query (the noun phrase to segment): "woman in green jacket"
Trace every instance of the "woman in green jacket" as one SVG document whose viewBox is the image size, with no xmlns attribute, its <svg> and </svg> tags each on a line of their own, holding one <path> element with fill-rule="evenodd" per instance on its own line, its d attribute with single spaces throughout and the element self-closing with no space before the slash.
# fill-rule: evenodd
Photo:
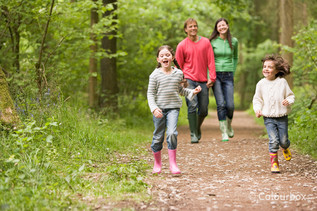
<svg viewBox="0 0 317 211">
<path fill-rule="evenodd" d="M 210 37 L 211 44 L 213 48 L 215 60 L 216 72 L 217 79 L 212 88 L 216 100 L 217 108 L 217 112 L 220 128 L 222 135 L 222 141 L 227 141 L 234 136 L 234 132 L 231 126 L 234 110 L 234 75 L 236 68 L 238 60 L 238 40 L 234 37 L 231 36 L 229 28 L 228 21 L 223 18 L 219 18 L 216 22 L 214 29 Z"/>
</svg>

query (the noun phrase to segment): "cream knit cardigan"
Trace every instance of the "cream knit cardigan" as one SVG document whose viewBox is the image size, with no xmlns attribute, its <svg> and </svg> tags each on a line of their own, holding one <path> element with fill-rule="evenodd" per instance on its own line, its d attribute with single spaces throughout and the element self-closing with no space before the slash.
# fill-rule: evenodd
<svg viewBox="0 0 317 211">
<path fill-rule="evenodd" d="M 290 113 L 291 107 L 295 100 L 295 95 L 291 90 L 286 80 L 278 77 L 274 80 L 268 80 L 265 78 L 261 79 L 257 84 L 255 94 L 253 98 L 253 108 L 255 112 L 261 110 L 264 117 L 280 117 L 288 115 Z M 282 105 L 282 101 L 286 98 L 290 105 L 286 106 Z"/>
</svg>

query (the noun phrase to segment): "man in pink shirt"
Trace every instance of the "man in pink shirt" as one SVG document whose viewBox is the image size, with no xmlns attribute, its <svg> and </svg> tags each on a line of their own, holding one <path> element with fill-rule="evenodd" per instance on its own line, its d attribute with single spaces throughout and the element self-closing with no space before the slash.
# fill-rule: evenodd
<svg viewBox="0 0 317 211">
<path fill-rule="evenodd" d="M 183 70 L 184 76 L 188 83 L 188 88 L 193 89 L 199 85 L 202 89 L 200 93 L 195 96 L 194 100 L 190 101 L 186 98 L 186 103 L 188 107 L 188 115 L 189 125 L 191 136 L 191 143 L 198 143 L 201 138 L 201 129 L 200 129 L 205 117 L 208 115 L 209 93 L 209 88 L 212 87 L 216 79 L 214 56 L 213 50 L 210 42 L 207 38 L 197 35 L 198 31 L 198 25 L 196 19 L 190 18 L 185 21 L 184 26 L 184 30 L 187 35 L 187 37 L 178 44 L 175 57 L 181 68 Z M 208 76 L 208 69 L 209 71 L 209 79 Z"/>
</svg>

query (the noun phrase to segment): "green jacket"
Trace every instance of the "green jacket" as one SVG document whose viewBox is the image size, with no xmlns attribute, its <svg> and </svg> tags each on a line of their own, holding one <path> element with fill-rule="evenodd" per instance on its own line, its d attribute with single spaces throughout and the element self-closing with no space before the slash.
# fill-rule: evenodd
<svg viewBox="0 0 317 211">
<path fill-rule="evenodd" d="M 213 48 L 215 60 L 216 72 L 235 72 L 236 70 L 238 59 L 238 41 L 236 38 L 232 37 L 232 45 L 233 49 L 231 50 L 228 40 L 223 40 L 222 38 L 218 37 L 210 42 Z"/>
</svg>

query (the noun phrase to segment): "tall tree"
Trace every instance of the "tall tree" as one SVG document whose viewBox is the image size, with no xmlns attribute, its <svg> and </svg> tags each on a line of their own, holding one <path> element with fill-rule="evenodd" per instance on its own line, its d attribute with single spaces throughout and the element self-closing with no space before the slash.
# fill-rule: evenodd
<svg viewBox="0 0 317 211">
<path fill-rule="evenodd" d="M 96 35 L 93 31 L 93 27 L 98 21 L 98 17 L 97 8 L 95 7 L 94 6 L 91 10 L 91 23 L 90 21 L 91 31 L 90 38 L 92 42 L 92 44 L 90 47 L 91 53 L 89 65 L 89 88 L 88 92 L 89 98 L 89 106 L 93 108 L 96 107 L 96 97 L 97 77 L 97 60 L 96 56 L 97 48 L 97 40 Z M 93 0 L 93 2 L 97 2 L 97 0 Z"/>
<path fill-rule="evenodd" d="M 293 25 L 294 27 L 293 20 L 293 10 L 294 6 L 293 0 L 281 0 L 280 3 L 279 7 L 280 21 L 280 33 L 279 40 L 280 44 L 290 47 L 293 47 L 293 42 L 292 38 L 293 34 Z M 293 54 L 289 52 L 282 52 L 282 56 L 292 65 L 293 59 Z M 291 88 L 292 86 L 293 88 L 293 81 L 291 76 L 289 76 L 286 78 Z"/>
<path fill-rule="evenodd" d="M 110 31 L 106 29 L 104 29 L 108 31 L 104 35 L 102 39 L 102 47 L 106 53 L 107 56 L 101 59 L 100 70 L 101 68 L 101 84 L 100 99 L 99 103 L 101 108 L 107 108 L 111 110 L 118 110 L 118 91 L 117 74 L 116 61 L 117 43 L 116 35 L 117 35 L 116 29 L 117 21 L 117 17 L 116 13 L 117 7 L 117 0 L 103 0 L 103 4 L 107 9 L 103 16 L 104 17 L 108 17 L 112 22 Z"/>
</svg>

